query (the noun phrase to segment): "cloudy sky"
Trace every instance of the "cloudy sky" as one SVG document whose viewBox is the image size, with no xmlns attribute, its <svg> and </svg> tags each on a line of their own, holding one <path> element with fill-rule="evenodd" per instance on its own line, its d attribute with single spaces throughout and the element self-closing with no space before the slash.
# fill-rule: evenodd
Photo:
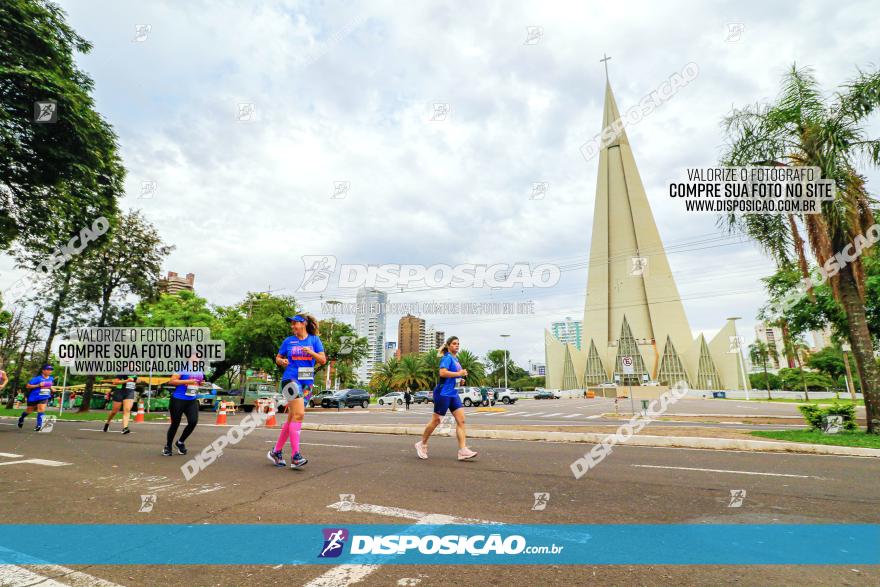
<svg viewBox="0 0 880 587">
<path fill-rule="evenodd" d="M 608 53 L 611 84 L 623 112 L 691 61 L 699 65 L 699 77 L 627 132 L 688 314 L 692 330 L 713 334 L 731 314 L 744 317 L 739 330 L 751 341 L 756 311 L 763 301 L 759 278 L 773 272 L 772 264 L 752 246 L 726 237 L 715 228 L 713 216 L 688 216 L 664 197 L 666 182 L 682 177 L 685 167 L 715 165 L 723 140 L 719 121 L 731 108 L 775 97 L 781 74 L 793 63 L 811 66 L 829 91 L 877 61 L 877 3 L 772 2 L 684 3 L 336 2 L 131 1 L 63 0 L 71 25 L 95 47 L 78 62 L 95 79 L 97 107 L 117 131 L 128 176 L 123 208 L 141 208 L 175 247 L 164 269 L 196 275 L 196 292 L 217 304 L 231 304 L 253 290 L 296 295 L 310 311 L 320 312 L 320 298 L 354 302 L 355 290 L 330 288 L 322 293 L 297 294 L 304 273 L 302 255 L 333 255 L 340 264 L 554 263 L 565 267 L 559 285 L 548 289 L 391 291 L 389 301 L 535 301 L 534 316 L 425 315 L 426 319 L 480 354 L 499 346 L 498 334 L 508 333 L 513 359 L 543 361 L 543 330 L 554 319 L 582 317 L 597 165 L 581 156 L 578 147 L 600 131 L 604 70 L 598 59 Z M 3 259 L 3 286 L 16 278 L 10 259 Z M 397 316 L 388 316 L 388 339 L 397 340 Z M 548 185 L 544 199 L 529 197 L 539 181 Z M 250 120 L 240 120 L 241 104 L 253 104 Z M 350 182 L 342 197 L 332 197 L 337 182 Z M 871 170 L 869 186 L 876 195 L 880 175 Z M 156 191 L 143 198 L 144 182 L 155 182 Z M 446 116 L 436 114 L 435 104 L 449 105 Z"/>
</svg>

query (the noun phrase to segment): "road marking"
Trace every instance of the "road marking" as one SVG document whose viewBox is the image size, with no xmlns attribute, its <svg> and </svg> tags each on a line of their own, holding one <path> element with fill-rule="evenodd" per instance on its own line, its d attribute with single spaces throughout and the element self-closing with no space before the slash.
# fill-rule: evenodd
<svg viewBox="0 0 880 587">
<path fill-rule="evenodd" d="M 24 455 L 15 454 L 11 453 L 4 453 L 0 452 L 0 457 L 9 458 L 20 458 Z"/>
<path fill-rule="evenodd" d="M 726 470 L 702 468 L 697 468 L 669 466 L 632 464 L 633 467 L 683 470 L 736 474 L 767 476 L 785 477 L 798 478 L 812 478 L 826 480 L 822 477 L 806 475 L 787 474 L 775 473 L 759 472 L 732 470 Z"/>
<path fill-rule="evenodd" d="M 602 414 L 593 414 L 595 415 L 587 416 L 587 419 L 598 419 L 602 417 Z"/>
<path fill-rule="evenodd" d="M 319 446 L 333 447 L 348 448 L 364 448 L 361 446 L 349 445 L 333 444 L 311 443 L 301 442 L 300 445 Z M 267 443 L 275 444 L 277 441 L 269 440 L 265 442 Z"/>
<path fill-rule="evenodd" d="M 46 578 L 21 567 L 13 565 L 0 565 L 0 585 L 9 586 L 22 586 L 39 585 L 42 587 L 68 587 L 60 583 Z"/>
<path fill-rule="evenodd" d="M 71 463 L 56 461 L 52 460 L 36 459 L 25 459 L 25 460 L 6 462 L 0 463 L 0 466 L 20 464 L 34 464 L 46 466 L 57 467 L 62 466 L 71 465 Z"/>
<path fill-rule="evenodd" d="M 543 412 L 531 413 L 526 412 L 528 413 L 524 413 L 523 417 L 527 417 L 540 415 L 544 413 Z"/>
<path fill-rule="evenodd" d="M 50 581 L 54 578 L 63 579 L 65 585 L 71 587 L 122 587 L 118 584 L 94 576 L 59 565 L 40 565 L 34 569 L 44 574 L 52 573 L 53 577 L 49 578 Z M 40 583 L 41 586 L 47 583 Z"/>
<path fill-rule="evenodd" d="M 515 412 L 503 414 L 505 416 L 514 416 L 526 414 L 527 412 L 518 411 L 516 412 Z"/>
<path fill-rule="evenodd" d="M 576 414 L 570 414 L 563 417 L 565 418 L 570 418 L 579 416 L 582 414 L 574 413 Z"/>
<path fill-rule="evenodd" d="M 78 430 L 82 431 L 99 432 L 105 432 L 101 429 L 85 429 L 81 428 Z M 108 430 L 108 433 L 120 433 L 121 435 L 121 431 Z"/>
</svg>

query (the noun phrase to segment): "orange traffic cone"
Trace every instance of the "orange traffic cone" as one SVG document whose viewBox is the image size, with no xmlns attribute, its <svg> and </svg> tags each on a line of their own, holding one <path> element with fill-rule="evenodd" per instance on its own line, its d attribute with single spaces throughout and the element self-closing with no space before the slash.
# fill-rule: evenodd
<svg viewBox="0 0 880 587">
<path fill-rule="evenodd" d="M 227 415 L 225 402 L 220 402 L 217 417 L 215 424 L 220 425 L 225 425 L 227 422 Z"/>
<path fill-rule="evenodd" d="M 144 413 L 144 406 L 143 402 L 139 401 L 138 403 L 138 407 L 136 415 L 134 422 L 144 422 L 145 418 Z"/>
<path fill-rule="evenodd" d="M 269 408 L 268 417 L 265 423 L 265 427 L 273 428 L 277 425 L 275 417 L 276 413 L 276 410 L 274 406 L 274 402 L 269 404 Z"/>
</svg>

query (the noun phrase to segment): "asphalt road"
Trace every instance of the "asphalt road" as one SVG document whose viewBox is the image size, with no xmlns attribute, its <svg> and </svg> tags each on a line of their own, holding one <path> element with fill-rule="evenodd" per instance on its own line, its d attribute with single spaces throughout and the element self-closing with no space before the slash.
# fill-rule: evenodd
<svg viewBox="0 0 880 587">
<path fill-rule="evenodd" d="M 578 481 L 568 468 L 590 445 L 481 440 L 471 443 L 481 454 L 476 462 L 457 462 L 453 438 L 432 439 L 430 460 L 418 461 L 413 450 L 414 437 L 306 431 L 301 449 L 311 462 L 301 471 L 273 468 L 264 455 L 278 431 L 259 428 L 239 444 L 226 449 L 224 456 L 187 483 L 179 470 L 186 457 L 161 457 L 165 425 L 149 423 L 136 425 L 133 435 L 100 432 L 100 423 L 59 422 L 49 435 L 15 429 L 12 419 L 0 419 L 0 511 L 6 523 L 308 523 L 334 525 L 361 523 L 406 523 L 387 508 L 513 523 L 559 524 L 595 523 L 880 523 L 880 460 L 864 458 L 669 449 L 618 446 L 604 462 Z M 880 569 L 873 567 L 696 566 L 508 566 L 388 566 L 346 572 L 343 568 L 317 566 L 192 566 L 178 567 L 104 566 L 76 567 L 76 573 L 55 579 L 62 585 L 96 584 L 89 577 L 124 585 L 346 585 L 358 578 L 357 585 L 573 585 L 589 583 L 604 585 L 728 584 L 745 585 L 880 585 Z M 46 576 L 69 573 L 70 569 L 0 567 L 0 584 L 32 584 Z M 187 444 L 194 453 L 224 432 L 224 428 L 200 426 Z M 360 511 L 338 511 L 339 494 L 353 494 Z M 57 467 L 31 463 L 2 465 L 27 459 L 49 459 L 71 464 Z M 533 511 L 535 492 L 550 493 L 545 511 Z M 139 512 L 142 494 L 157 496 L 152 512 Z M 741 507 L 730 507 L 730 490 L 747 491 Z"/>
<path fill-rule="evenodd" d="M 565 427 L 602 426 L 615 427 L 620 425 L 620 419 L 607 415 L 616 413 L 613 399 L 597 398 L 591 399 L 540 400 L 521 400 L 512 405 L 499 404 L 500 412 L 481 412 L 475 407 L 465 408 L 468 421 L 481 427 L 508 426 L 542 426 Z M 805 423 L 794 404 L 760 404 L 719 400 L 684 399 L 671 406 L 664 415 L 672 419 L 677 415 L 686 415 L 689 419 L 695 415 L 706 415 L 711 422 L 689 421 L 662 421 L 663 427 L 703 427 L 768 430 L 790 427 L 804 429 Z M 369 409 L 355 408 L 332 409 L 316 408 L 309 411 L 307 421 L 332 424 L 348 423 L 402 425 L 419 425 L 429 421 L 432 404 L 413 404 L 408 412 L 402 407 L 395 411 L 390 408 L 373 405 Z M 755 416 L 791 417 L 791 421 L 783 424 L 755 424 L 738 421 L 741 416 Z M 616 406 L 620 418 L 629 418 L 633 413 L 628 399 L 621 399 Z M 640 403 L 635 401 L 636 412 L 640 410 Z"/>
</svg>

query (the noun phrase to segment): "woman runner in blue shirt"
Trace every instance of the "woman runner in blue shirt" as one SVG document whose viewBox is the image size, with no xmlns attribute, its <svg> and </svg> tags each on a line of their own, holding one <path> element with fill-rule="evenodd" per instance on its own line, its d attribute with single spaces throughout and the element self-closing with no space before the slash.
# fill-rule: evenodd
<svg viewBox="0 0 880 587">
<path fill-rule="evenodd" d="M 18 420 L 18 427 L 22 429 L 25 418 L 36 409 L 37 412 L 37 420 L 34 430 L 38 432 L 42 429 L 44 411 L 48 402 L 52 396 L 52 388 L 54 384 L 54 378 L 52 377 L 53 367 L 49 364 L 44 364 L 41 369 L 41 374 L 34 377 L 25 385 L 28 392 L 26 409 L 20 416 Z"/>
<path fill-rule="evenodd" d="M 204 379 L 204 373 L 200 370 L 192 370 L 196 359 L 191 357 L 187 370 L 172 374 L 169 384 L 175 386 L 169 405 L 169 413 L 171 421 L 166 437 L 166 444 L 163 450 L 163 456 L 172 456 L 172 442 L 180 454 L 184 456 L 187 452 L 185 441 L 194 430 L 198 422 L 199 413 L 197 396 L 201 385 Z M 174 438 L 184 415 L 186 415 L 187 423 L 179 439 L 174 443 Z"/>
<path fill-rule="evenodd" d="M 284 340 L 275 358 L 276 364 L 284 369 L 281 385 L 282 390 L 287 398 L 287 420 L 282 424 L 279 438 L 274 449 L 268 452 L 268 458 L 277 468 L 286 466 L 282 452 L 285 443 L 289 438 L 292 450 L 291 469 L 299 469 L 309 461 L 299 453 L 300 433 L 305 411 L 305 403 L 310 398 L 314 380 L 315 366 L 326 364 L 326 357 L 322 342 L 318 336 L 319 332 L 317 319 L 308 313 L 285 318 L 290 323 L 293 335 Z"/>
<path fill-rule="evenodd" d="M 433 394 L 433 411 L 432 418 L 424 430 L 421 440 L 415 444 L 417 454 L 420 459 L 428 459 L 427 443 L 431 435 L 447 411 L 451 411 L 456 422 L 456 434 L 459 446 L 458 455 L 458 460 L 469 460 L 477 456 L 477 452 L 466 447 L 465 419 L 463 407 L 456 386 L 459 378 L 464 379 L 468 374 L 467 370 L 462 368 L 456 357 L 459 351 L 460 343 L 457 337 L 453 336 L 448 338 L 442 347 L 438 351 L 438 355 L 441 359 L 439 367 L 440 382 L 435 388 Z"/>
</svg>

